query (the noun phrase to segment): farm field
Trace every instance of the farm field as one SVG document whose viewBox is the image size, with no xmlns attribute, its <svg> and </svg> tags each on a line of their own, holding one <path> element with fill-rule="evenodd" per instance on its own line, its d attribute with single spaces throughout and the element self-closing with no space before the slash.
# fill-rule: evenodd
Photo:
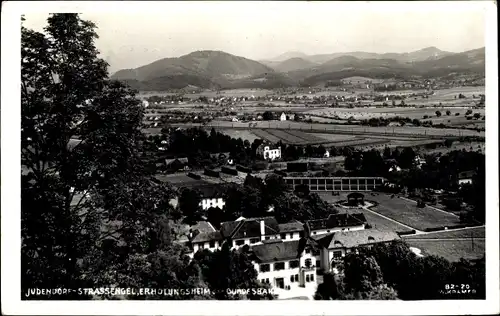
<svg viewBox="0 0 500 316">
<path fill-rule="evenodd" d="M 467 238 L 471 238 L 471 234 L 475 238 L 485 238 L 485 226 L 479 227 L 473 227 L 464 229 L 447 231 L 432 232 L 430 233 L 419 235 L 410 235 L 403 237 L 408 240 L 415 239 L 454 239 Z"/>
<path fill-rule="evenodd" d="M 300 130 L 306 132 L 310 131 L 315 132 L 326 131 L 324 132 L 354 133 L 380 134 L 389 136 L 392 134 L 395 136 L 407 135 L 412 138 L 419 134 L 420 137 L 431 136 L 485 136 L 485 132 L 478 132 L 473 130 L 457 129 L 414 127 L 407 126 L 403 127 L 376 127 L 353 125 L 344 125 L 324 124 L 314 123 L 310 124 L 301 122 L 283 121 L 256 121 L 256 128 L 293 129 Z M 213 121 L 207 124 L 208 127 L 219 127 L 248 128 L 248 123 L 221 121 Z M 196 126 L 200 124 L 191 123 L 193 124 L 171 124 L 180 126 L 185 125 Z"/>
<path fill-rule="evenodd" d="M 383 117 L 384 118 L 397 117 L 395 116 L 408 117 L 412 119 L 417 119 L 421 120 L 425 115 L 429 116 L 429 119 L 437 119 L 436 123 L 446 123 L 447 120 L 454 120 L 467 121 L 464 116 L 466 112 L 469 108 L 464 107 L 460 108 L 452 107 L 449 108 L 445 107 L 409 108 L 410 107 L 393 107 L 377 108 L 374 107 L 370 108 L 318 108 L 304 112 L 303 114 L 327 116 L 332 118 L 328 118 L 312 117 L 312 119 L 320 121 L 321 118 L 327 122 L 337 116 L 344 120 L 352 117 L 357 120 Z M 472 109 L 473 113 L 480 113 L 483 117 L 486 109 Z M 440 111 L 442 114 L 441 118 L 436 117 L 436 111 Z M 447 109 L 451 112 L 451 116 L 446 116 Z M 459 116 L 455 116 L 456 112 L 461 114 Z"/>
<path fill-rule="evenodd" d="M 414 228 L 418 230 L 425 230 L 426 228 L 443 227 L 461 224 L 460 223 L 459 217 L 445 212 L 439 211 L 427 206 L 423 208 L 418 208 L 416 203 L 405 200 L 398 197 L 391 198 L 390 196 L 383 194 L 377 194 L 374 196 L 367 196 L 366 199 L 377 202 L 378 206 L 373 206 L 371 210 Z"/>
<path fill-rule="evenodd" d="M 272 129 L 264 129 L 266 130 L 258 129 L 252 129 L 247 133 L 253 133 L 257 137 L 268 141 L 274 143 L 281 141 L 286 144 L 304 145 L 309 144 L 316 144 L 327 143 L 328 141 L 322 138 L 317 137 L 313 134 L 304 133 L 298 130 Z"/>
<path fill-rule="evenodd" d="M 308 135 L 313 135 L 317 136 L 322 139 L 326 140 L 330 142 L 340 142 L 352 140 L 356 139 L 356 136 L 348 135 L 341 135 L 331 134 L 311 133 Z"/>
<path fill-rule="evenodd" d="M 474 239 L 474 241 L 461 239 L 459 240 L 450 239 L 438 240 L 423 240 L 405 239 L 409 246 L 417 248 L 421 250 L 423 255 L 432 255 L 441 256 L 452 262 L 458 262 L 461 258 L 468 259 L 481 259 L 485 254 L 485 239 Z"/>
<path fill-rule="evenodd" d="M 261 138 L 249 131 L 245 130 L 225 129 L 222 130 L 218 130 L 218 132 L 220 132 L 231 137 L 236 139 L 241 138 L 243 141 L 248 140 L 252 144 L 254 140 L 259 139 Z"/>
</svg>

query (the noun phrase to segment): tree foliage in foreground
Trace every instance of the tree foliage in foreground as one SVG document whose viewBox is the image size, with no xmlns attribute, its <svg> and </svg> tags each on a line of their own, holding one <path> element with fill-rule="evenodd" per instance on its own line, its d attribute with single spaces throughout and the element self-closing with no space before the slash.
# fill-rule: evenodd
<svg viewBox="0 0 500 316">
<path fill-rule="evenodd" d="M 44 34 L 22 27 L 21 64 L 22 162 L 22 258 L 22 291 L 32 288 L 64 288 L 124 286 L 200 286 L 197 270 L 188 269 L 181 248 L 172 244 L 172 231 L 168 219 L 171 208 L 168 202 L 172 196 L 172 190 L 167 186 L 155 183 L 145 171 L 139 157 L 143 137 L 140 131 L 143 111 L 133 92 L 121 84 L 107 79 L 107 65 L 98 55 L 94 42 L 97 37 L 94 23 L 82 20 L 77 14 L 53 14 L 48 19 Z M 42 297 L 44 299 L 84 299 L 77 292 L 63 296 Z"/>
</svg>

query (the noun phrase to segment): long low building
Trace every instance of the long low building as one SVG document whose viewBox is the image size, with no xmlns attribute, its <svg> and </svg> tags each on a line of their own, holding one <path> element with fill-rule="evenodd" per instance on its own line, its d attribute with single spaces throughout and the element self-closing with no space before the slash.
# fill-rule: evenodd
<svg viewBox="0 0 500 316">
<path fill-rule="evenodd" d="M 308 185 L 311 192 L 312 191 L 347 191 L 345 192 L 354 191 L 371 191 L 378 187 L 383 186 L 385 179 L 381 177 L 284 177 L 285 182 L 294 189 L 299 185 Z"/>
</svg>

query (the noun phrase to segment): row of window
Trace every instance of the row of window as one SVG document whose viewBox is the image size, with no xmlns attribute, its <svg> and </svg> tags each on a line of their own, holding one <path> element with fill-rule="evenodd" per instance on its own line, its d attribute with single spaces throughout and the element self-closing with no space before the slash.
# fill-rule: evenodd
<svg viewBox="0 0 500 316">
<path fill-rule="evenodd" d="M 306 274 L 306 282 L 314 282 L 314 274 Z"/>
<path fill-rule="evenodd" d="M 265 283 L 269 284 L 269 278 L 265 278 L 267 279 L 261 279 L 261 283 Z"/>
<path fill-rule="evenodd" d="M 285 268 L 285 262 L 278 262 L 273 264 L 274 271 L 284 270 Z M 261 264 L 259 268 L 260 272 L 269 272 L 270 270 L 270 264 Z M 300 267 L 299 266 L 299 260 L 291 260 L 293 261 L 289 261 L 289 268 L 291 269 Z"/>
<path fill-rule="evenodd" d="M 316 256 L 320 255 L 320 250 L 314 249 L 313 248 L 312 253 L 315 257 Z M 306 247 L 305 252 L 306 254 L 310 254 L 311 253 L 311 249 L 307 248 Z"/>
<path fill-rule="evenodd" d="M 345 231 L 347 230 L 348 231 L 351 229 L 349 228 L 343 228 L 340 230 Z M 318 233 L 315 231 L 314 230 L 313 235 L 316 235 Z M 327 229 L 326 233 L 330 233 L 332 231 L 328 230 Z"/>
</svg>

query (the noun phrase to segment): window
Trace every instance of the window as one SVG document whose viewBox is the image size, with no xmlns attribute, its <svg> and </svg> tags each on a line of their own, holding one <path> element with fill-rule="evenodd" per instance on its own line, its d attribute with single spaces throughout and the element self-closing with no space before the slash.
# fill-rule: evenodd
<svg viewBox="0 0 500 316">
<path fill-rule="evenodd" d="M 290 282 L 294 283 L 292 282 L 294 282 L 294 277 L 292 274 L 290 277 Z"/>
<path fill-rule="evenodd" d="M 334 251 L 333 254 L 333 258 L 338 259 L 342 257 L 342 252 L 340 251 Z"/>
<path fill-rule="evenodd" d="M 257 243 L 261 240 L 258 238 L 252 238 L 251 240 L 250 238 L 250 243 L 253 244 Z"/>
<path fill-rule="evenodd" d="M 267 236 L 266 235 L 265 240 L 270 240 L 270 238 L 271 237 Z"/>
<path fill-rule="evenodd" d="M 210 241 L 209 243 L 209 247 L 212 248 L 216 247 L 215 246 L 215 241 Z"/>
<path fill-rule="evenodd" d="M 321 264 L 320 260 L 316 260 L 316 266 L 317 268 L 321 268 Z"/>
<path fill-rule="evenodd" d="M 299 278 L 299 276 L 297 273 L 294 277 L 295 282 L 298 282 Z"/>
<path fill-rule="evenodd" d="M 291 240 L 292 238 L 293 240 L 293 233 L 291 233 L 289 235 Z"/>
<path fill-rule="evenodd" d="M 305 262 L 305 266 L 306 268 L 310 268 L 312 265 L 311 259 L 306 259 Z"/>
<path fill-rule="evenodd" d="M 285 263 L 283 262 L 278 262 L 280 263 L 275 263 L 274 265 L 274 269 L 275 271 L 284 270 L 285 266 Z"/>
<path fill-rule="evenodd" d="M 330 230 L 327 230 L 327 233 L 330 233 Z"/>
<path fill-rule="evenodd" d="M 286 234 L 281 234 L 281 239 L 286 239 Z"/>
<path fill-rule="evenodd" d="M 313 235 L 316 235 L 317 233 L 318 232 L 313 232 Z"/>
<path fill-rule="evenodd" d="M 318 249 L 313 249 L 312 253 L 315 257 L 316 256 L 320 255 L 320 250 Z"/>
<path fill-rule="evenodd" d="M 204 249 L 204 243 L 199 243 L 198 246 L 199 244 L 199 249 Z"/>
<path fill-rule="evenodd" d="M 244 240 L 238 240 L 235 242 L 237 246 L 240 246 L 244 244 Z"/>
<path fill-rule="evenodd" d="M 261 283 L 265 283 L 265 279 L 261 279 Z"/>
<path fill-rule="evenodd" d="M 310 281 L 313 282 L 314 280 L 314 274 L 311 274 L 310 277 Z"/>
<path fill-rule="evenodd" d="M 266 278 L 265 282 L 268 284 L 269 284 L 269 278 Z"/>
<path fill-rule="evenodd" d="M 309 280 L 309 274 L 307 274 L 306 277 L 306 282 L 309 282 L 310 278 Z"/>
<path fill-rule="evenodd" d="M 261 264 L 260 267 L 260 272 L 269 272 L 270 270 L 270 265 L 268 264 Z"/>
<path fill-rule="evenodd" d="M 308 254 L 310 253 L 310 249 L 308 247 L 306 250 L 305 248 L 305 253 Z"/>
<path fill-rule="evenodd" d="M 297 268 L 299 267 L 299 261 L 297 260 L 292 260 L 294 261 L 290 261 L 289 264 L 290 269 Z"/>
</svg>

